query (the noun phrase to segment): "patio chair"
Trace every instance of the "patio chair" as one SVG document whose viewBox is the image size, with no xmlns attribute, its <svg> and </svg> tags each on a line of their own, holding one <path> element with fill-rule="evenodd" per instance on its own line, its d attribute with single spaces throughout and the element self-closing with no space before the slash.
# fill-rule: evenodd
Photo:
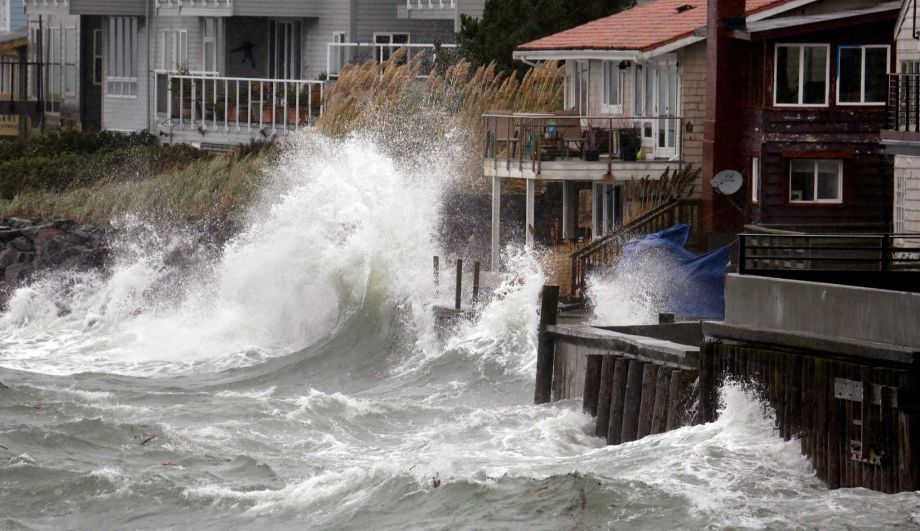
<svg viewBox="0 0 920 531">
<path fill-rule="evenodd" d="M 581 125 L 581 119 L 577 111 L 571 110 L 556 113 L 556 129 L 560 139 L 562 150 L 565 156 L 569 156 L 574 153 L 581 157 L 584 147 L 585 139 L 585 135 Z"/>
<path fill-rule="evenodd" d="M 517 135 L 517 131 L 513 123 L 512 112 L 509 110 L 490 110 L 487 114 L 492 115 L 486 119 L 487 149 L 487 157 L 496 158 L 499 152 L 499 146 L 504 143 L 512 156 L 516 149 L 518 140 Z"/>
</svg>

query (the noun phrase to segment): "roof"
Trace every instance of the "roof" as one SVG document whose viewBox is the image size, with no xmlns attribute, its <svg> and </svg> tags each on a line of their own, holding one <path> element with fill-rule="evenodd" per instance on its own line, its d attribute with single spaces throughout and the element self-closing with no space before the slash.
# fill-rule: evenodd
<svg viewBox="0 0 920 531">
<path fill-rule="evenodd" d="M 764 33 L 843 20 L 850 18 L 886 14 L 893 15 L 901 9 L 901 1 L 891 1 L 871 7 L 800 16 L 785 17 L 752 22 L 748 22 L 745 29 L 739 33 L 748 34 Z"/>
<path fill-rule="evenodd" d="M 516 49 L 524 51 L 555 50 L 623 50 L 648 51 L 692 35 L 697 28 L 704 27 L 707 22 L 707 0 L 655 0 L 640 4 L 628 10 L 521 45 Z M 747 0 L 747 15 L 782 5 L 792 0 Z"/>
<path fill-rule="evenodd" d="M 0 52 L 5 52 L 28 45 L 28 35 L 26 29 L 7 32 L 0 32 Z"/>
</svg>

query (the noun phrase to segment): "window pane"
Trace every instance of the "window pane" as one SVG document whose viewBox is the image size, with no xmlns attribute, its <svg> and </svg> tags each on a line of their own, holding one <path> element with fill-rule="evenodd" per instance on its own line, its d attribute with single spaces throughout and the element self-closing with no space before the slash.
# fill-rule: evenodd
<svg viewBox="0 0 920 531">
<path fill-rule="evenodd" d="M 799 71 L 800 61 L 800 47 L 792 47 L 782 46 L 777 48 L 776 97 L 776 103 L 782 103 L 793 104 L 798 103 Z"/>
<path fill-rule="evenodd" d="M 821 161 L 817 163 L 818 179 L 818 199 L 823 200 L 837 200 L 841 198 L 839 176 L 839 163 L 835 161 Z"/>
<path fill-rule="evenodd" d="M 846 48 L 841 48 L 839 52 L 839 102 L 857 103 L 861 101 L 862 52 L 862 48 L 857 48 L 850 47 Z"/>
<path fill-rule="evenodd" d="M 883 103 L 886 101 L 887 93 L 888 48 L 867 48 L 865 51 L 865 102 Z"/>
<path fill-rule="evenodd" d="M 791 168 L 790 179 L 790 201 L 814 201 L 814 162 L 809 160 L 792 160 L 790 164 Z"/>
<path fill-rule="evenodd" d="M 806 47 L 804 54 L 804 78 L 803 103 L 808 104 L 822 104 L 826 103 L 827 69 L 827 48 L 823 47 Z"/>
</svg>

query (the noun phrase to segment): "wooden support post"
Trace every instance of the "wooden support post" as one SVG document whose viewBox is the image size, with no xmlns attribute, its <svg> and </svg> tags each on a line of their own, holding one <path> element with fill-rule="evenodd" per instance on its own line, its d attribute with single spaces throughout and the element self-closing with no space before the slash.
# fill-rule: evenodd
<svg viewBox="0 0 920 531">
<path fill-rule="evenodd" d="M 653 417 L 654 406 L 656 401 L 657 383 L 657 378 L 659 366 L 653 363 L 647 363 L 644 368 L 642 382 L 642 392 L 639 413 L 637 439 L 640 439 L 650 434 Z"/>
<path fill-rule="evenodd" d="M 918 379 L 911 372 L 901 374 L 899 378 L 898 395 L 898 442 L 897 446 L 898 456 L 898 491 L 911 491 L 920 490 L 920 451 L 916 450 L 920 447 L 920 402 L 918 398 Z"/>
<path fill-rule="evenodd" d="M 474 262 L 473 290 L 472 295 L 472 303 L 474 306 L 478 304 L 479 300 L 480 284 L 480 271 L 481 265 L 479 261 Z"/>
<path fill-rule="evenodd" d="M 643 391 L 643 376 L 645 363 L 637 360 L 630 360 L 629 364 L 621 432 L 620 442 L 629 442 L 637 439 L 639 416 Z"/>
<path fill-rule="evenodd" d="M 455 294 L 455 310 L 461 310 L 462 286 L 462 281 L 463 263 L 462 259 L 457 259 L 456 264 L 456 271 Z"/>
<path fill-rule="evenodd" d="M 539 323 L 535 394 L 534 398 L 535 404 L 548 403 L 551 399 L 554 357 L 554 338 L 547 332 L 547 327 L 557 323 L 559 292 L 559 286 L 544 286 L 542 290 L 540 319 Z"/>
<path fill-rule="evenodd" d="M 826 474 L 825 482 L 829 488 L 833 489 L 841 487 L 841 466 L 849 459 L 848 452 L 847 429 L 844 416 L 841 416 L 841 401 L 830 396 L 827 410 L 828 422 L 828 434 Z M 832 362 L 829 366 L 832 383 L 834 374 L 838 374 L 839 368 L 837 363 Z M 841 460 L 841 453 L 845 454 Z"/>
<path fill-rule="evenodd" d="M 584 389 L 583 396 L 583 411 L 593 416 L 597 416 L 600 387 L 602 364 L 604 356 L 595 354 L 590 354 L 586 356 L 586 363 Z"/>
<path fill-rule="evenodd" d="M 655 397 L 655 401 L 653 409 L 652 423 L 650 434 L 664 433 L 667 429 L 668 403 L 670 382 L 672 369 L 663 366 L 658 368 Z"/>
<path fill-rule="evenodd" d="M 596 428 L 595 432 L 596 436 L 606 438 L 608 430 L 611 401 L 611 393 L 614 374 L 614 369 L 618 358 L 614 356 L 604 355 L 602 359 L 598 396 L 598 406 L 596 412 Z"/>
<path fill-rule="evenodd" d="M 698 371 L 676 369 L 671 372 L 671 378 L 669 392 L 669 397 L 668 414 L 666 427 L 666 431 L 674 430 L 687 424 L 687 419 L 688 407 L 691 401 L 690 390 L 692 382 L 697 376 Z"/>
<path fill-rule="evenodd" d="M 815 358 L 815 415 L 813 432 L 815 440 L 813 459 L 818 477 L 826 480 L 827 476 L 827 409 L 829 384 L 827 376 L 827 359 Z M 833 393 L 830 398 L 833 399 Z"/>
<path fill-rule="evenodd" d="M 436 290 L 439 286 L 439 257 L 434 255 L 433 260 L 433 266 L 434 282 Z"/>
<path fill-rule="evenodd" d="M 704 423 L 715 421 L 717 415 L 716 411 L 717 405 L 717 384 L 714 363 L 714 354 L 721 344 L 714 342 L 706 342 L 700 350 L 699 367 L 699 384 L 698 388 L 699 396 L 699 410 L 695 422 Z"/>
<path fill-rule="evenodd" d="M 621 441 L 621 432 L 624 409 L 629 361 L 620 357 L 616 362 L 614 370 L 611 394 L 611 403 L 609 412 L 608 429 L 606 434 L 607 444 L 619 444 Z"/>
</svg>

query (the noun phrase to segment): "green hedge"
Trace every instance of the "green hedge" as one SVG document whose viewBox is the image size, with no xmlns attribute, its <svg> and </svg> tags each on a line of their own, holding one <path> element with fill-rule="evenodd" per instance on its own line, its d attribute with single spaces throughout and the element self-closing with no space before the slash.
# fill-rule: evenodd
<svg viewBox="0 0 920 531">
<path fill-rule="evenodd" d="M 82 133 L 65 131 L 50 133 L 30 139 L 0 142 L 0 198 L 10 199 L 25 191 L 63 191 L 71 188 L 90 185 L 104 178 L 127 179 L 150 176 L 172 169 L 177 169 L 209 155 L 186 145 L 162 146 L 158 144 L 156 137 L 145 133 L 126 135 L 111 133 Z"/>
</svg>

